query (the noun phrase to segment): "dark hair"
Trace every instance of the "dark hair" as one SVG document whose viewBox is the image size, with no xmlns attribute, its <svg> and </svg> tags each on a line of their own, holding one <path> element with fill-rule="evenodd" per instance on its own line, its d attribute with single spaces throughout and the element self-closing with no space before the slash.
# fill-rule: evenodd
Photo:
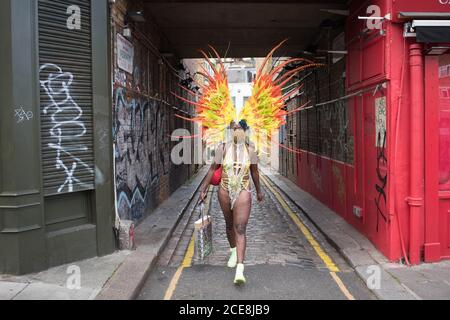
<svg viewBox="0 0 450 320">
<path fill-rule="evenodd" d="M 244 119 L 243 119 L 238 122 L 240 123 L 238 123 L 241 128 L 245 131 L 249 130 L 251 128 L 248 125 L 247 121 Z M 237 123 L 233 120 L 232 122 L 231 120 L 230 127 L 231 127 Z"/>
<path fill-rule="evenodd" d="M 239 125 L 245 130 L 243 131 L 247 131 L 249 128 L 249 127 L 246 120 L 244 119 L 242 119 L 239 123 Z"/>
</svg>

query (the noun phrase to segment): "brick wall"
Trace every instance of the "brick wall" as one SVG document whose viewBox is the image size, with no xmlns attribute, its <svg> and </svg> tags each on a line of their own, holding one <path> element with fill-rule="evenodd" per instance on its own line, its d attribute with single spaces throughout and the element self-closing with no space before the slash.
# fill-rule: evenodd
<svg viewBox="0 0 450 320">
<path fill-rule="evenodd" d="M 156 25 L 152 25 L 150 17 L 145 23 L 130 23 L 132 37 L 128 39 L 133 45 L 134 51 L 133 72 L 129 73 L 119 68 L 117 61 L 117 33 L 123 34 L 126 11 L 143 10 L 142 2 L 138 1 L 117 0 L 112 7 L 111 35 L 113 46 L 113 67 L 114 95 L 113 100 L 114 118 L 113 122 L 116 167 L 116 186 L 118 211 L 121 218 L 139 222 L 194 174 L 196 167 L 192 165 L 174 166 L 170 158 L 172 147 L 176 144 L 170 140 L 174 129 L 184 128 L 193 133 L 193 128 L 190 122 L 177 118 L 175 114 L 187 116 L 186 112 L 192 114 L 193 108 L 175 98 L 171 93 L 184 94 L 178 86 L 179 80 L 176 67 L 179 63 L 176 57 L 163 57 L 160 52 L 164 46 Z"/>
</svg>

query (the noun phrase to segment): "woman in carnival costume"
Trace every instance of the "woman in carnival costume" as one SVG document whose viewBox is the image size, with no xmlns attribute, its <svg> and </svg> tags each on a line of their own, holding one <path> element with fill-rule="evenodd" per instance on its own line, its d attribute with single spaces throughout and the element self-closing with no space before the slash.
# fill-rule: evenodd
<svg viewBox="0 0 450 320">
<path fill-rule="evenodd" d="M 219 201 L 226 223 L 226 232 L 230 247 L 230 256 L 227 266 L 231 268 L 236 268 L 234 283 L 238 285 L 245 284 L 246 280 L 244 273 L 247 235 L 247 227 L 250 216 L 252 204 L 252 193 L 251 176 L 255 187 L 258 201 L 262 202 L 265 198 L 261 188 L 258 164 L 260 154 L 268 154 L 271 143 L 271 134 L 285 124 L 285 117 L 289 114 L 301 110 L 304 106 L 288 113 L 285 109 L 285 101 L 302 86 L 289 90 L 288 94 L 283 94 L 284 88 L 299 72 L 319 65 L 301 58 L 290 59 L 276 66 L 272 67 L 273 54 L 286 42 L 284 40 L 270 52 L 259 69 L 253 84 L 252 95 L 239 114 L 232 102 L 228 84 L 226 69 L 216 50 L 210 46 L 216 57 L 215 64 L 204 51 L 200 51 L 213 70 L 213 74 L 209 74 L 204 68 L 200 73 L 206 80 L 207 85 L 196 83 L 201 89 L 201 94 L 196 94 L 184 88 L 197 101 L 190 101 L 178 96 L 177 97 L 191 104 L 196 106 L 197 117 L 193 119 L 183 119 L 197 122 L 203 127 L 202 136 L 207 146 L 214 148 L 215 152 L 214 161 L 201 187 L 200 201 L 204 201 L 206 197 L 206 190 L 217 175 L 221 176 L 218 193 Z M 297 65 L 288 72 L 279 74 L 285 67 L 293 64 Z"/>
</svg>

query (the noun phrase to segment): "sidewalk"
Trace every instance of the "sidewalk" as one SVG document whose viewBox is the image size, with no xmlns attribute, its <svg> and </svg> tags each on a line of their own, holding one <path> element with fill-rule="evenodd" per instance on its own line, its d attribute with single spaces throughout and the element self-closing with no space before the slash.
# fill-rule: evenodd
<svg viewBox="0 0 450 320">
<path fill-rule="evenodd" d="M 288 179 L 275 172 L 265 169 L 261 169 L 268 177 L 288 198 L 299 206 L 328 240 L 342 255 L 364 281 L 370 276 L 368 267 L 378 266 L 381 270 L 381 288 L 373 291 L 379 299 L 388 300 L 438 300 L 442 299 L 450 300 L 450 260 L 435 264 L 425 264 L 418 266 L 410 267 L 400 264 L 391 263 L 373 246 L 371 242 L 337 214 L 309 194 L 305 192 Z"/>
<path fill-rule="evenodd" d="M 23 276 L 4 276 L 0 275 L 0 300 L 93 300 L 111 276 L 123 262 L 130 253 L 129 251 L 122 251 L 105 257 L 95 258 L 66 265 L 50 269 L 40 273 Z M 73 271 L 68 267 L 77 266 L 80 271 L 81 289 L 68 289 L 67 282 L 72 283 L 70 280 Z"/>
<path fill-rule="evenodd" d="M 137 246 L 136 251 L 119 251 L 114 254 L 104 257 L 99 257 L 54 268 L 40 273 L 17 277 L 15 276 L 0 275 L 0 300 L 129 300 L 135 298 L 147 277 L 149 271 L 171 236 L 183 214 L 192 207 L 192 200 L 206 174 L 207 168 L 203 167 L 190 181 L 173 193 L 169 199 L 164 202 L 146 219 L 136 228 L 135 235 Z M 80 273 L 81 289 L 69 289 L 67 285 L 73 271 L 68 267 L 77 266 Z"/>
<path fill-rule="evenodd" d="M 136 228 L 135 235 L 135 240 L 137 244 L 137 249 L 131 253 L 106 284 L 96 298 L 98 300 L 131 300 L 136 298 L 145 282 L 149 273 L 169 241 L 179 222 L 185 213 L 193 209 L 195 205 L 195 201 L 194 197 L 198 190 L 209 168 L 205 165 L 194 178 L 176 191 L 145 220 Z"/>
</svg>

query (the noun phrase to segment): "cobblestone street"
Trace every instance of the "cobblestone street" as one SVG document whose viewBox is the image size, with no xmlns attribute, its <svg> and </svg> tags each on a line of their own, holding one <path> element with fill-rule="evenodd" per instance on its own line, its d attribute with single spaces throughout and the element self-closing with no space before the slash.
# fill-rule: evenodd
<svg viewBox="0 0 450 320">
<path fill-rule="evenodd" d="M 255 194 L 253 196 L 252 212 L 247 231 L 247 235 L 248 239 L 247 244 L 246 265 L 274 264 L 279 265 L 293 264 L 304 267 L 313 268 L 326 268 L 307 241 L 301 234 L 298 229 L 273 200 L 270 193 L 265 189 L 266 200 L 262 203 L 257 202 Z M 216 266 L 225 266 L 229 257 L 229 244 L 226 236 L 225 223 L 219 203 L 216 188 L 212 194 L 213 197 L 210 212 L 213 218 L 213 245 L 214 251 L 212 255 L 205 260 L 204 264 Z M 202 262 L 194 260 L 195 265 Z"/>
<path fill-rule="evenodd" d="M 217 187 L 209 191 L 209 212 L 213 219 L 213 252 L 205 261 L 200 261 L 194 256 L 189 267 L 182 269 L 178 278 L 177 271 L 186 259 L 189 244 L 193 242 L 193 223 L 198 217 L 198 209 L 189 218 L 185 217 L 159 260 L 157 269 L 152 272 L 138 299 L 163 299 L 176 279 L 172 299 L 272 299 L 373 299 L 371 292 L 350 267 L 303 215 L 296 206 L 283 197 L 284 207 L 271 189 L 264 184 L 265 201 L 259 204 L 254 193 L 252 211 L 247 233 L 248 238 L 246 260 L 246 268 L 249 280 L 244 290 L 235 288 L 232 283 L 234 270 L 226 268 L 230 248 L 226 237 L 225 224 L 218 200 Z M 312 240 L 298 226 L 287 212 L 286 205 L 292 213 L 300 218 Z M 328 257 L 332 264 L 337 268 L 341 283 L 336 283 L 324 256 Z M 317 241 L 314 247 L 310 241 Z"/>
</svg>

